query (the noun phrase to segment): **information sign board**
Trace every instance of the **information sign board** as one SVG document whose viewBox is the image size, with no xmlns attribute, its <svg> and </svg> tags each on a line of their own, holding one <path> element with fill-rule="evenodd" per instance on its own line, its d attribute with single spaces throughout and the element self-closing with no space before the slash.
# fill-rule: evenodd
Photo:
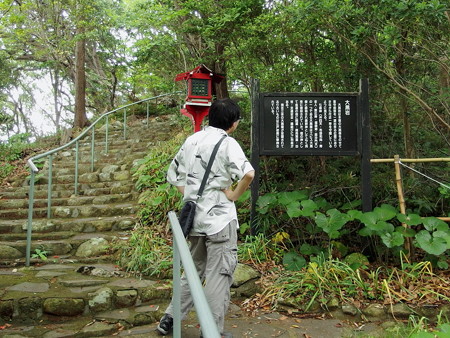
<svg viewBox="0 0 450 338">
<path fill-rule="evenodd" d="M 359 154 L 360 124 L 358 110 L 358 94 L 348 93 L 260 93 L 259 103 L 260 107 L 260 116 L 259 120 L 260 126 L 260 155 L 340 155 L 350 156 Z"/>
</svg>

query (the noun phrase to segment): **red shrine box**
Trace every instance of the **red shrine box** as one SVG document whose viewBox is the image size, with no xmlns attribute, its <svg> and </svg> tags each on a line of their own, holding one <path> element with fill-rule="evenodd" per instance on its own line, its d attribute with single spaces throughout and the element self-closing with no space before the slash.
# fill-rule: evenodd
<svg viewBox="0 0 450 338">
<path fill-rule="evenodd" d="M 204 65 L 201 65 L 188 72 L 181 73 L 176 76 L 175 81 L 179 81 L 183 80 L 187 81 L 187 93 L 185 107 L 181 109 L 181 113 L 189 117 L 193 123 L 195 132 L 200 131 L 203 119 L 209 114 L 209 106 L 211 106 L 212 100 L 212 82 L 218 83 L 225 77 L 215 74 Z"/>
</svg>

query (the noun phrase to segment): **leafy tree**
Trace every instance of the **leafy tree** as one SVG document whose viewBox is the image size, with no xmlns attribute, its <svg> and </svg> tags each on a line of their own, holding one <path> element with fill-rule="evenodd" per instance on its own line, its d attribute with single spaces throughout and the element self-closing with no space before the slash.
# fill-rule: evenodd
<svg viewBox="0 0 450 338">
<path fill-rule="evenodd" d="M 253 20 L 260 13 L 264 0 L 247 0 L 238 2 L 229 0 L 212 0 L 202 1 L 194 0 L 172 1 L 163 1 L 143 0 L 133 2 L 130 26 L 138 30 L 136 36 L 138 40 L 135 47 L 139 48 L 137 55 L 139 61 L 150 64 L 161 73 L 169 74 L 172 81 L 174 75 L 182 70 L 188 70 L 202 63 L 215 72 L 221 74 L 227 74 L 227 65 L 231 58 L 226 51 L 234 39 L 246 33 L 242 28 L 246 22 Z M 228 83 L 226 79 L 215 86 L 217 97 L 228 97 Z"/>
<path fill-rule="evenodd" d="M 17 69 L 23 74 L 28 74 L 33 71 L 43 70 L 50 75 L 54 92 L 54 119 L 57 129 L 59 128 L 61 109 L 68 109 L 74 111 L 76 117 L 74 121 L 75 126 L 81 127 L 87 123 L 85 107 L 102 112 L 114 106 L 117 95 L 118 69 L 124 66 L 123 55 L 116 58 L 117 45 L 124 45 L 113 33 L 120 28 L 119 17 L 121 2 L 101 0 L 87 2 L 80 0 L 74 1 L 51 0 L 45 1 L 27 0 L 25 1 L 1 1 L 2 19 L 0 27 L 0 37 L 3 43 L 2 49 L 9 60 L 15 60 Z M 75 83 L 76 101 L 75 108 L 62 106 L 63 96 L 71 97 L 72 93 L 65 93 L 64 88 Z M 77 47 L 78 53 L 74 53 Z"/>
</svg>

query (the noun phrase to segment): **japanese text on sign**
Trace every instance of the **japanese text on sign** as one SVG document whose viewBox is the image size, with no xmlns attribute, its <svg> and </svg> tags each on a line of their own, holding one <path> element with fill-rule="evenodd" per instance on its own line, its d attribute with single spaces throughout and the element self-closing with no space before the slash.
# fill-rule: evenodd
<svg viewBox="0 0 450 338">
<path fill-rule="evenodd" d="M 286 152 L 290 153 L 303 152 L 307 153 L 324 152 L 357 152 L 356 98 L 352 96 L 348 97 L 264 97 L 262 125 L 265 139 L 261 142 L 263 150 Z"/>
</svg>

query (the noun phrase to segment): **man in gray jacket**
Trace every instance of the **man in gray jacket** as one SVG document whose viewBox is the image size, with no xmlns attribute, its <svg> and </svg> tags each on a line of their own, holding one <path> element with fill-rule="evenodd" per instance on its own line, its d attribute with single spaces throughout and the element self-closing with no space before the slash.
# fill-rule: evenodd
<svg viewBox="0 0 450 338">
<path fill-rule="evenodd" d="M 168 182 L 175 186 L 183 195 L 183 201 L 196 201 L 197 205 L 193 228 L 189 236 L 191 254 L 200 277 L 204 284 L 204 291 L 218 328 L 223 336 L 231 337 L 223 331 L 224 323 L 224 317 L 227 311 L 230 299 L 230 288 L 233 282 L 232 277 L 237 264 L 237 230 L 239 226 L 236 209 L 234 202 L 244 193 L 251 183 L 254 177 L 254 170 L 237 141 L 229 135 L 236 129 L 241 118 L 239 106 L 231 98 L 214 101 L 209 112 L 209 126 L 187 138 L 171 163 L 167 175 Z M 186 277 L 183 275 L 181 282 L 181 314 L 183 319 L 192 307 L 193 302 Z M 226 136 L 219 148 L 211 169 L 206 186 L 201 198 L 197 200 L 197 194 L 208 162 L 214 147 L 224 135 Z M 171 302 L 157 328 L 161 334 L 167 334 L 173 327 L 173 306 Z M 238 181 L 235 188 L 231 189 L 232 184 Z"/>
</svg>

